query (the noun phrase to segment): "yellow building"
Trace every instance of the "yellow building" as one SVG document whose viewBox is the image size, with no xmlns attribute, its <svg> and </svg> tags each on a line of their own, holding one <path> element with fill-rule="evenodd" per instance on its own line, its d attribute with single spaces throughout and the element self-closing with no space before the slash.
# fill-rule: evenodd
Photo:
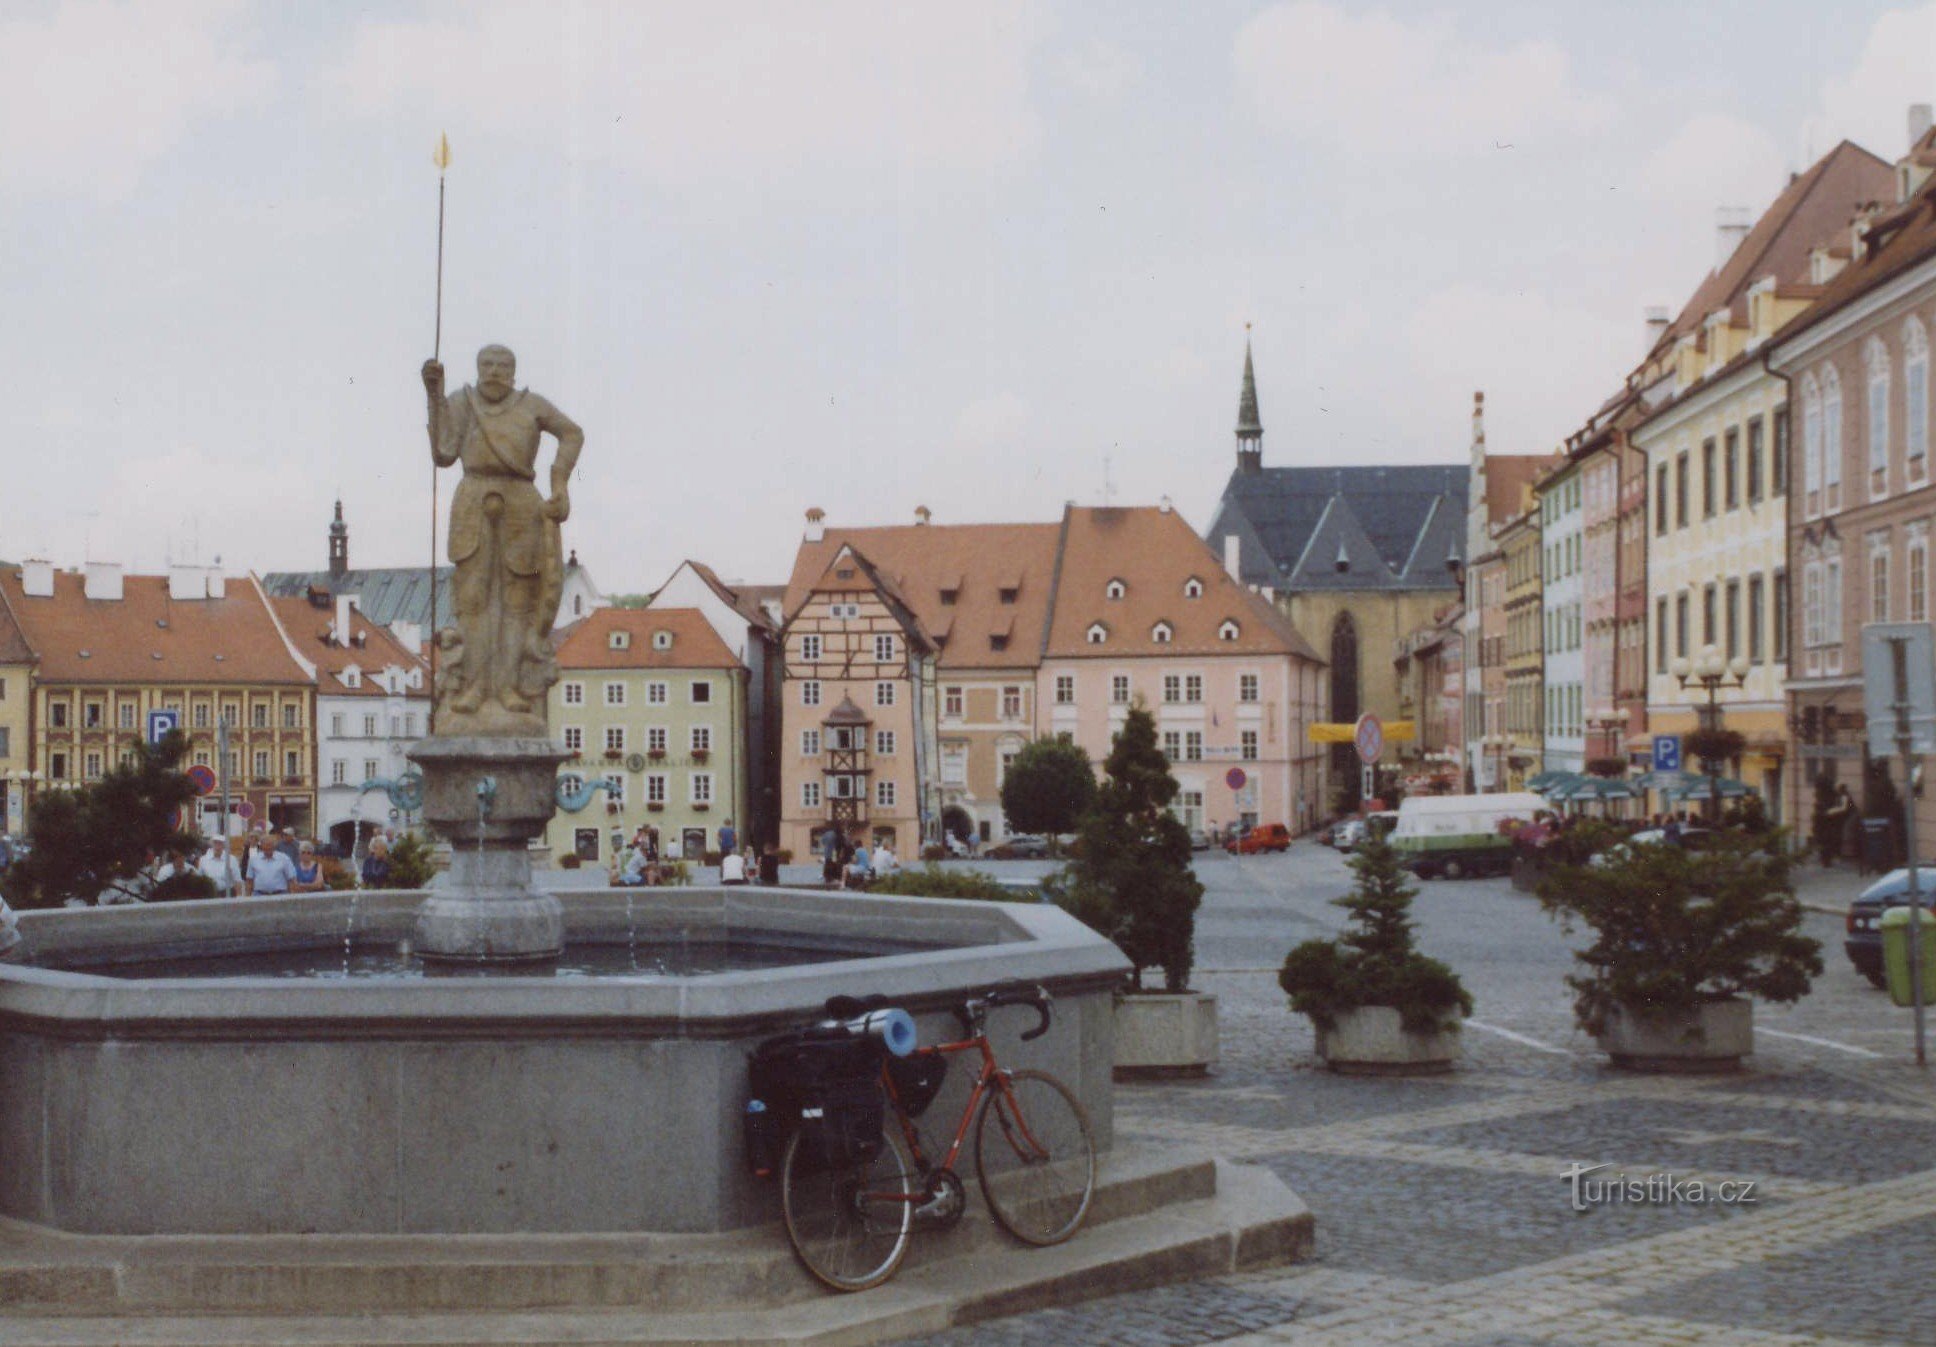
<svg viewBox="0 0 1936 1347">
<path fill-rule="evenodd" d="M 231 581 L 214 569 L 177 565 L 165 576 L 124 576 L 116 564 L 90 562 L 85 573 L 57 572 L 45 561 L 33 561 L 0 575 L 0 593 L 37 658 L 32 710 L 32 791 L 70 788 L 97 780 L 109 769 L 128 760 L 159 717 L 178 726 L 189 738 L 189 763 L 228 774 L 232 814 L 226 831 L 259 825 L 311 835 L 315 822 L 314 670 L 290 644 L 253 577 Z M 212 797 L 188 824 L 213 833 L 223 827 Z M 228 761 L 219 760 L 220 725 L 228 724 Z"/>
<path fill-rule="evenodd" d="M 560 679 L 548 693 L 548 724 L 572 757 L 559 771 L 568 795 L 589 783 L 602 780 L 608 788 L 580 811 L 561 810 L 552 818 L 547 837 L 553 856 L 576 855 L 585 864 L 610 864 L 620 844 L 642 827 L 657 832 L 662 854 L 694 861 L 719 848 L 719 830 L 733 825 L 736 847 L 748 844 L 747 670 L 697 608 L 643 609 L 598 608 L 566 631 L 557 645 Z"/>
<path fill-rule="evenodd" d="M 1543 587 L 1540 514 L 1536 504 L 1530 503 L 1495 534 L 1505 566 L 1506 646 L 1505 650 L 1506 734 L 1509 741 L 1504 754 L 1507 790 L 1522 790 L 1527 779 L 1542 771 L 1544 723 Z"/>
<path fill-rule="evenodd" d="M 24 831 L 26 803 L 31 784 L 28 775 L 31 770 L 31 691 L 35 657 L 6 600 L 4 590 L 0 590 L 0 832 L 17 835 Z"/>
</svg>

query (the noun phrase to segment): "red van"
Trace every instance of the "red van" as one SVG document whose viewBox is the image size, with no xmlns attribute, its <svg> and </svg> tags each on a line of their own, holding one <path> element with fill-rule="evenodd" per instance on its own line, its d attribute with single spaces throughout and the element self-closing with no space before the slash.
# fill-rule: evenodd
<svg viewBox="0 0 1936 1347">
<path fill-rule="evenodd" d="M 1227 850 L 1235 854 L 1253 854 L 1270 851 L 1282 852 L 1288 850 L 1292 837 L 1286 825 L 1279 823 L 1256 826 L 1227 845 Z"/>
</svg>

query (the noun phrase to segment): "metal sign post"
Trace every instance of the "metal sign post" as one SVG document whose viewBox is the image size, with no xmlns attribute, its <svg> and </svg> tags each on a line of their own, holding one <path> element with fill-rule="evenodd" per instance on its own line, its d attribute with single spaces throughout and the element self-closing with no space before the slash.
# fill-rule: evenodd
<svg viewBox="0 0 1936 1347">
<path fill-rule="evenodd" d="M 1916 1062 L 1926 1066 L 1926 1029 L 1920 954 L 1919 859 L 1916 842 L 1914 776 L 1922 754 L 1936 751 L 1936 638 L 1929 623 L 1870 624 L 1863 628 L 1865 707 L 1872 756 L 1888 757 L 1892 730 L 1894 749 L 1902 757 L 1905 787 L 1903 805 L 1908 867 L 1909 940 L 1908 969 L 1912 990 Z"/>
</svg>

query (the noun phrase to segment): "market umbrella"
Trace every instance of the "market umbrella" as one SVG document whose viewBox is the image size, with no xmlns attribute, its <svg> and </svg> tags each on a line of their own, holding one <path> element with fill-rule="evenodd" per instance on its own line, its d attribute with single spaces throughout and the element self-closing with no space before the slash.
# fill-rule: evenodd
<svg viewBox="0 0 1936 1347">
<path fill-rule="evenodd" d="M 1564 785 L 1555 791 L 1553 798 L 1567 801 L 1631 799 L 1638 793 L 1632 784 L 1623 779 L 1614 779 L 1586 776 Z"/>
<path fill-rule="evenodd" d="M 1546 794 L 1551 787 L 1573 778 L 1576 774 L 1562 770 L 1550 769 L 1535 774 L 1526 781 L 1526 789 L 1532 792 Z"/>
<path fill-rule="evenodd" d="M 1688 777 L 1683 785 L 1666 793 L 1685 799 L 1703 800 L 1709 798 L 1710 794 L 1726 799 L 1736 799 L 1760 793 L 1757 788 L 1733 778 L 1718 778 L 1713 781 L 1711 790 L 1709 779 L 1702 777 Z"/>
<path fill-rule="evenodd" d="M 1678 771 L 1649 771 L 1633 779 L 1631 784 L 1639 790 L 1658 790 L 1672 795 L 1693 779 L 1686 773 Z"/>
</svg>

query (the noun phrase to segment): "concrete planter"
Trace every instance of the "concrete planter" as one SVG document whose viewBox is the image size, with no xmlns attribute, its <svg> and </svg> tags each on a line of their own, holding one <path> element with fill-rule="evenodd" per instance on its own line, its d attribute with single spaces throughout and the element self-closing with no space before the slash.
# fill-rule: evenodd
<svg viewBox="0 0 1936 1347">
<path fill-rule="evenodd" d="M 1673 1015 L 1616 1007 L 1598 1041 L 1615 1066 L 1636 1071 L 1688 1073 L 1723 1073 L 1740 1069 L 1741 1058 L 1753 1052 L 1752 1002 L 1736 998 L 1707 1002 L 1690 1012 Z"/>
<path fill-rule="evenodd" d="M 1219 1041 L 1216 997 L 1200 992 L 1127 994 L 1117 997 L 1115 1017 L 1115 1078 L 1120 1079 L 1202 1075 L 1219 1060 Z"/>
<path fill-rule="evenodd" d="M 1367 1005 L 1339 1016 L 1335 1029 L 1317 1028 L 1317 1051 L 1333 1071 L 1349 1074 L 1416 1075 L 1450 1071 L 1463 1052 L 1456 1016 L 1438 1032 L 1417 1033 L 1405 1031 L 1396 1008 Z"/>
</svg>

